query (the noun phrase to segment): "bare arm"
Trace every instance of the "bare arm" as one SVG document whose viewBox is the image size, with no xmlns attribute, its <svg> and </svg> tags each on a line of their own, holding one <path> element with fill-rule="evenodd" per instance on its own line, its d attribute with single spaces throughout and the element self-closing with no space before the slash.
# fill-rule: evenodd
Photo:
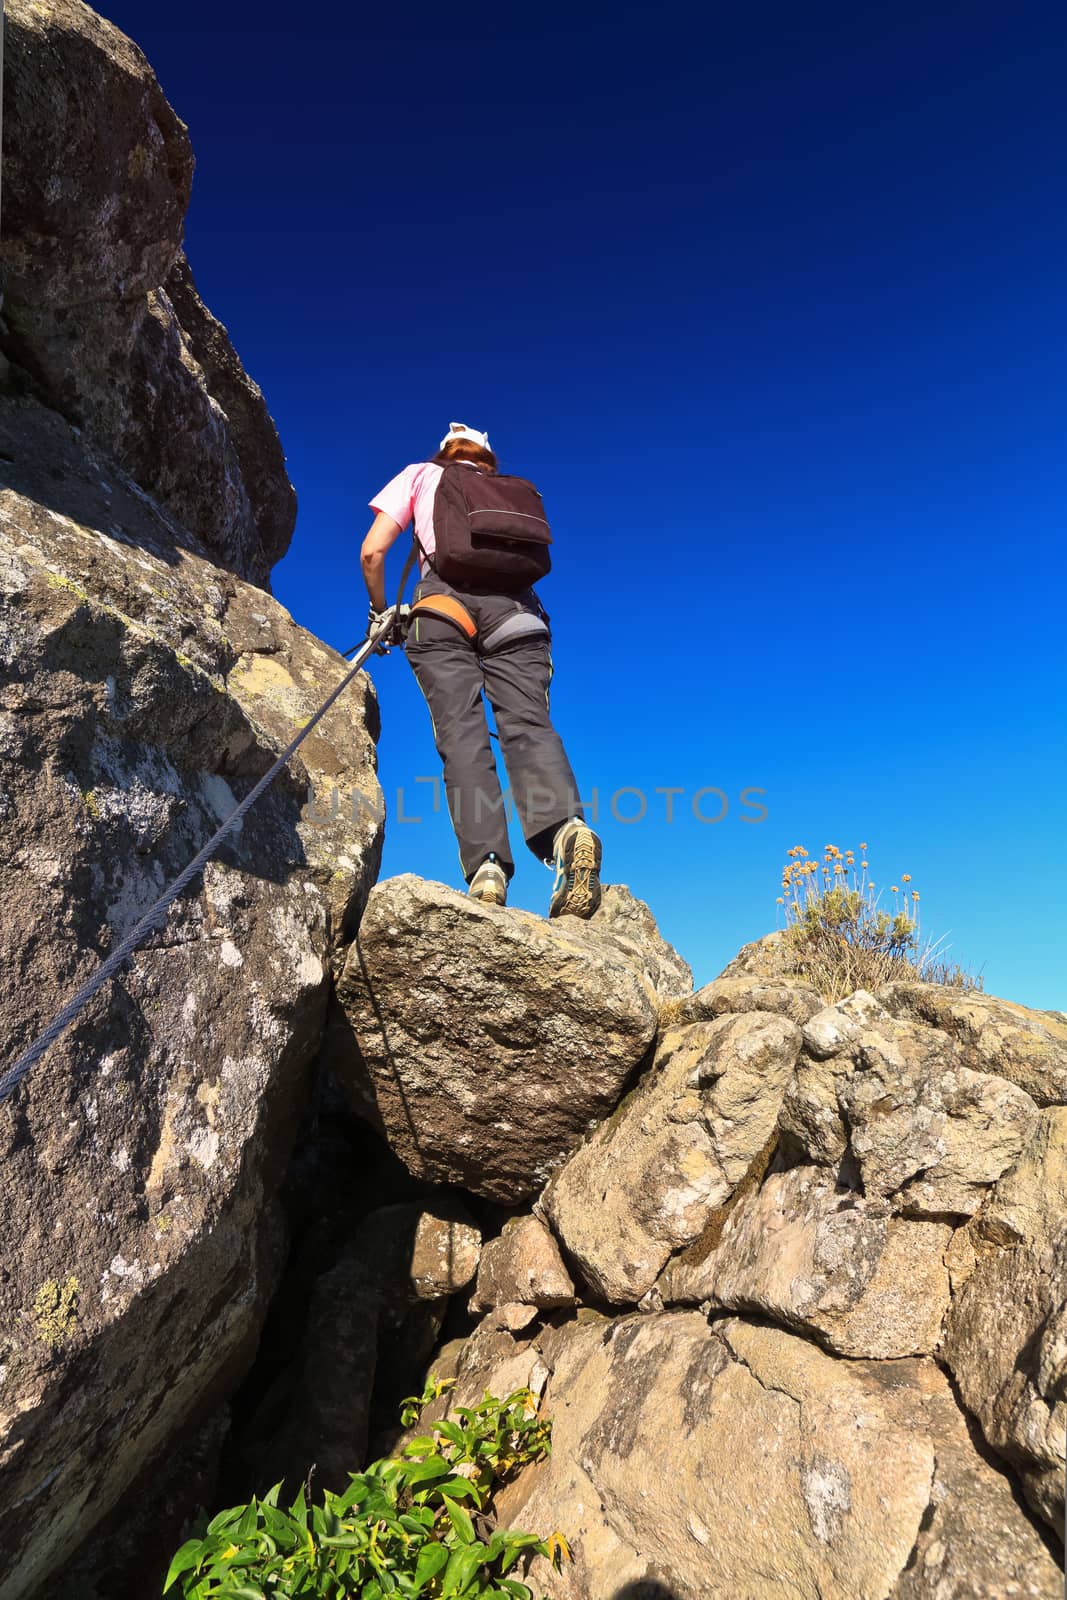
<svg viewBox="0 0 1067 1600">
<path fill-rule="evenodd" d="M 364 539 L 361 550 L 361 568 L 372 606 L 380 612 L 386 605 L 384 579 L 386 553 L 403 530 L 390 518 L 379 511 Z"/>
</svg>

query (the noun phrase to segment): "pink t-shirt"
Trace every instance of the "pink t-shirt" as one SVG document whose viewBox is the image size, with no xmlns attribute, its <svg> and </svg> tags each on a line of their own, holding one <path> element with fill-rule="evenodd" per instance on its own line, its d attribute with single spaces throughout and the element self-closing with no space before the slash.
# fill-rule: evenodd
<svg viewBox="0 0 1067 1600">
<path fill-rule="evenodd" d="M 394 521 L 403 531 L 414 518 L 415 532 L 422 548 L 430 556 L 435 550 L 433 523 L 433 504 L 443 468 L 435 462 L 421 462 L 408 465 L 390 481 L 368 504 L 373 511 L 383 513 Z M 426 562 L 419 562 L 422 570 L 426 571 Z M 475 463 L 466 462 L 461 464 L 474 466 Z"/>
</svg>

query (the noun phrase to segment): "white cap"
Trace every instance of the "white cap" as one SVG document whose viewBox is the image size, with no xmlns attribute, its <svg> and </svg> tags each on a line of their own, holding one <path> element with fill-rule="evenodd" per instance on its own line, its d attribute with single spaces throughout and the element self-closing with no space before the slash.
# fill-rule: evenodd
<svg viewBox="0 0 1067 1600">
<path fill-rule="evenodd" d="M 460 422 L 451 422 L 448 434 L 441 441 L 439 448 L 443 449 L 450 442 L 461 439 L 470 441 L 488 451 L 491 448 L 487 434 L 471 428 Z"/>
</svg>

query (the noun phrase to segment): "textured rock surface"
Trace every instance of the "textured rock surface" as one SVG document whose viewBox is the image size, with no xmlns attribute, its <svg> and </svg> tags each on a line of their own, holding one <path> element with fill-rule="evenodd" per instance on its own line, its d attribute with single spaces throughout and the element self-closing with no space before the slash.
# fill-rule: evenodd
<svg viewBox="0 0 1067 1600">
<path fill-rule="evenodd" d="M 535 1563 L 530 1581 L 559 1600 L 613 1600 L 624 1583 L 656 1578 L 679 1600 L 726 1596 L 836 1600 L 881 1596 L 1000 1600 L 1007 1595 L 1053 1597 L 1061 1593 L 1062 1576 L 1032 1524 L 1018 1508 L 1008 1480 L 975 1452 L 945 1379 L 931 1361 L 841 1362 L 788 1332 L 731 1318 L 710 1327 L 698 1313 L 669 1313 L 562 1330 L 556 1335 L 542 1409 L 554 1419 L 552 1459 L 525 1472 L 499 1499 L 502 1519 L 546 1535 L 558 1527 L 572 1540 L 576 1560 L 559 1578 Z M 518 1356 L 530 1363 L 534 1346 Z"/>
<path fill-rule="evenodd" d="M 773 982 L 750 976 L 718 977 L 686 999 L 671 1019 L 675 1025 L 685 1022 L 714 1019 L 720 1015 L 753 1011 L 780 1014 L 802 1025 L 824 1005 L 822 998 L 799 982 Z"/>
<path fill-rule="evenodd" d="M 671 1264 L 659 1282 L 664 1301 L 707 1302 L 716 1309 L 756 1311 L 786 1325 L 815 1335 L 829 1348 L 845 1356 L 888 1358 L 932 1353 L 938 1342 L 950 1292 L 945 1255 L 953 1230 L 947 1223 L 869 1215 L 864 1197 L 836 1186 L 823 1168 L 796 1168 L 768 1177 L 761 1188 L 743 1198 L 727 1218 L 717 1249 L 700 1262 Z"/>
<path fill-rule="evenodd" d="M 663 999 L 683 998 L 691 993 L 693 980 L 691 967 L 661 935 L 652 912 L 623 885 L 604 885 L 601 905 L 590 924 L 602 933 L 610 933 L 620 948 L 630 952 L 635 965 L 639 965 L 649 985 Z"/>
<path fill-rule="evenodd" d="M 510 1219 L 501 1235 L 487 1244 L 482 1252 L 475 1293 L 470 1302 L 473 1311 L 513 1305 L 555 1308 L 574 1304 L 574 1287 L 561 1258 L 557 1244 L 548 1229 L 533 1216 Z"/>
<path fill-rule="evenodd" d="M 1045 1110 L 1029 1145 L 988 1198 L 967 1229 L 972 1259 L 957 1251 L 962 1263 L 961 1284 L 947 1327 L 942 1356 L 956 1378 L 963 1403 L 974 1413 L 991 1445 L 1018 1469 L 1029 1500 L 1057 1531 L 1062 1531 L 1064 1511 L 1064 1464 L 1067 1453 L 1067 1108 Z"/>
<path fill-rule="evenodd" d="M 620 1108 L 553 1177 L 540 1206 L 594 1296 L 613 1304 L 634 1304 L 651 1288 L 671 1253 L 684 1248 L 705 1231 L 757 1161 L 774 1132 L 777 1115 L 800 1045 L 798 1025 L 781 1016 L 751 1012 L 670 1029 L 658 1046 L 653 1066 Z"/>
<path fill-rule="evenodd" d="M 1030 1097 L 1004 1076 L 975 1071 L 964 1065 L 960 1048 L 951 1036 L 935 1028 L 892 1017 L 871 995 L 858 991 L 846 1001 L 817 1013 L 804 1026 L 804 1051 L 784 1102 L 780 1126 L 788 1149 L 817 1164 L 838 1168 L 846 1156 L 869 1203 L 914 1216 L 971 1215 L 1025 1145 L 1037 1123 L 1038 1111 Z"/>
<path fill-rule="evenodd" d="M 858 1044 L 861 1070 L 850 1076 L 838 1092 L 838 1103 L 849 1129 L 851 1149 L 856 1158 L 865 1194 L 911 1215 L 972 1214 L 990 1185 L 1013 1163 L 1032 1132 L 1038 1115 L 1032 1099 L 1005 1079 L 957 1065 L 955 1047 L 933 1030 L 900 1024 L 864 1032 Z"/>
<path fill-rule="evenodd" d="M 1012 1247 L 981 1261 L 960 1294 L 949 1319 L 943 1354 L 957 1381 L 963 1403 L 975 1414 L 989 1443 L 1019 1470 L 1028 1499 L 1058 1533 L 1062 1533 L 1064 1518 L 1064 1462 L 1067 1451 L 1067 1224 L 1065 1220 L 1056 1238 L 1044 1250 Z"/>
<path fill-rule="evenodd" d="M 1025 1090 L 1038 1105 L 1067 1104 L 1067 1015 L 1057 1011 L 1036 1011 L 990 995 L 931 984 L 916 983 L 890 985 L 879 997 L 895 1016 L 908 1017 L 943 1030 L 959 1042 L 963 1063 L 976 1071 L 1001 1075 Z"/>
<path fill-rule="evenodd" d="M 187 131 L 171 109 L 142 53 L 121 32 L 78 0 L 10 0 L 5 7 L 4 223 L 0 249 L 4 289 L 0 350 L 29 380 L 39 397 L 85 431 L 86 438 L 104 449 L 224 566 L 262 585 L 290 542 L 296 504 L 277 436 L 260 392 L 244 372 L 224 331 L 201 303 L 181 250 L 183 221 L 189 198 L 194 164 Z"/>
<path fill-rule="evenodd" d="M 0 1187 L 5 1272 L 0 1283 L 0 1368 L 3 1372 L 5 1600 L 25 1593 L 94 1523 L 189 1415 L 229 1389 L 252 1353 L 279 1256 L 269 1196 L 280 1181 L 304 1089 L 305 1067 L 321 1036 L 333 942 L 357 916 L 376 868 L 380 842 L 369 686 L 357 683 L 168 918 L 122 978 L 109 985 L 0 1112 Z M 198 849 L 343 673 L 345 665 L 266 595 L 208 563 L 192 539 L 179 548 L 156 511 L 102 453 L 90 451 L 61 419 L 26 400 L 0 402 L 0 444 L 9 486 L 0 491 L 0 900 L 0 1016 L 8 1061 L 41 1029 Z M 325 796 L 335 788 L 353 803 L 312 821 L 303 814 L 310 785 Z"/>
<path fill-rule="evenodd" d="M 356 1107 L 375 1119 L 412 1173 L 510 1204 L 531 1196 L 592 1125 L 610 1112 L 653 1039 L 657 1002 L 630 940 L 617 940 L 610 927 L 568 919 L 551 923 L 527 913 L 482 905 L 453 890 L 406 875 L 376 885 L 342 973 L 329 1044 L 331 1063 L 351 1087 Z"/>
</svg>

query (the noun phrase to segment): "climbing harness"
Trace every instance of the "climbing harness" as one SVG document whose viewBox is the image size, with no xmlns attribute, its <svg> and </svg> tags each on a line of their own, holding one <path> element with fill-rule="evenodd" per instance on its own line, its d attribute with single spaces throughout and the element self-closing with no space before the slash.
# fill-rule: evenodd
<svg viewBox="0 0 1067 1600">
<path fill-rule="evenodd" d="M 126 937 L 46 1028 L 0 1078 L 0 1102 L 5 1101 L 37 1062 L 110 978 L 114 976 L 153 931 L 161 927 L 172 903 L 202 870 L 229 834 L 237 828 L 246 814 L 279 774 L 306 738 L 353 680 L 379 642 L 394 630 L 395 608 L 391 607 L 384 613 L 379 628 L 354 649 L 358 651 L 350 670 L 266 772 L 215 832 L 199 852 L 142 917 Z"/>
</svg>

